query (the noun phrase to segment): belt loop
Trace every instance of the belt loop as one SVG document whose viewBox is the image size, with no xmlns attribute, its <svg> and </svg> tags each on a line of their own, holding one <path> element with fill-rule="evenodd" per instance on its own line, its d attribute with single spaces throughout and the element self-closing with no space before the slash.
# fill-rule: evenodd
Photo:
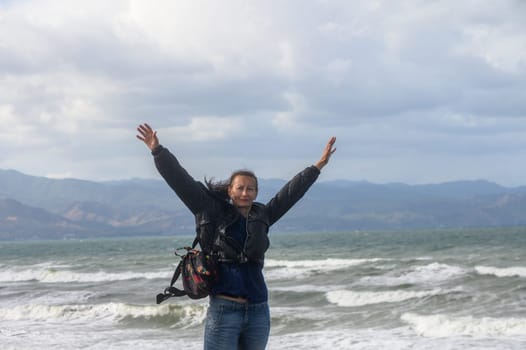
<svg viewBox="0 0 526 350">
<path fill-rule="evenodd" d="M 249 321 L 249 304 L 248 302 L 244 304 L 244 322 L 246 325 Z"/>
</svg>

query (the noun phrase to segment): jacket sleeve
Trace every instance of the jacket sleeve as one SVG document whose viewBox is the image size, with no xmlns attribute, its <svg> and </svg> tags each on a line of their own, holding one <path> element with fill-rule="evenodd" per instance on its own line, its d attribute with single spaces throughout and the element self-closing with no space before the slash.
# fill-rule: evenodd
<svg viewBox="0 0 526 350">
<path fill-rule="evenodd" d="M 319 169 L 314 166 L 310 166 L 305 169 L 296 175 L 282 187 L 278 193 L 267 203 L 267 207 L 270 226 L 278 220 L 295 204 L 299 201 L 316 180 L 320 173 Z"/>
<path fill-rule="evenodd" d="M 200 211 L 203 207 L 207 198 L 207 191 L 203 184 L 194 180 L 180 164 L 176 157 L 166 148 L 160 145 L 152 151 L 156 167 L 161 175 L 167 183 L 182 201 L 190 210 L 194 214 Z"/>
</svg>

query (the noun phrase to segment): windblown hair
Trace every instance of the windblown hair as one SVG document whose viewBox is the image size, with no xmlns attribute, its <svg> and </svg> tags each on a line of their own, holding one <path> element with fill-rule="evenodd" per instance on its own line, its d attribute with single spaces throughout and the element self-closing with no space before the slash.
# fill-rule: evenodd
<svg viewBox="0 0 526 350">
<path fill-rule="evenodd" d="M 205 182 L 208 190 L 218 197 L 219 197 L 227 201 L 230 199 L 228 193 L 228 189 L 236 176 L 246 176 L 251 177 L 255 180 L 256 186 L 256 191 L 258 188 L 258 181 L 255 173 L 249 170 L 245 169 L 241 169 L 233 172 L 228 180 L 218 181 L 214 181 L 212 177 L 209 181 L 205 177 Z"/>
</svg>

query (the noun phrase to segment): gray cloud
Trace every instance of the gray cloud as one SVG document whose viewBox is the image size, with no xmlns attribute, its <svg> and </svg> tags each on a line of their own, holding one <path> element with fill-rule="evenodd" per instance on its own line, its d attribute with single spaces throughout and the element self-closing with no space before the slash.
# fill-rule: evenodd
<svg viewBox="0 0 526 350">
<path fill-rule="evenodd" d="M 335 1 L 232 1 L 220 4 L 210 1 L 155 2 L 129 1 L 81 1 L 69 7 L 57 0 L 0 3 L 0 122 L 9 126 L 0 131 L 0 166 L 39 175 L 103 179 L 135 177 L 155 177 L 147 151 L 134 137 L 136 124 L 146 121 L 159 130 L 160 140 L 181 157 L 195 176 L 225 176 L 230 170 L 246 166 L 266 177 L 288 177 L 301 167 L 315 161 L 330 134 L 338 135 L 338 152 L 323 178 L 365 179 L 372 181 L 436 182 L 463 178 L 484 178 L 508 185 L 524 184 L 519 174 L 524 173 L 526 116 L 526 25 L 523 20 L 524 2 L 516 1 L 461 2 L 424 0 L 359 2 Z"/>
</svg>

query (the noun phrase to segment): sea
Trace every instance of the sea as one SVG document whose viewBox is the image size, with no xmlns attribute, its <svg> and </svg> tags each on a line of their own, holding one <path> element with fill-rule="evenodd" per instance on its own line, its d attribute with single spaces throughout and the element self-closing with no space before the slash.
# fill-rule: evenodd
<svg viewBox="0 0 526 350">
<path fill-rule="evenodd" d="M 268 285 L 272 327 L 267 349 L 354 349 L 359 350 L 438 349 L 526 349 L 526 228 L 451 229 L 450 230 L 372 231 L 301 233 L 271 233 L 271 246 L 266 257 L 264 273 Z M 45 241 L 0 242 L 0 349 L 9 349 L 202 349 L 204 325 L 208 299 L 173 298 L 157 306 L 154 297 L 168 285 L 178 258 L 173 253 L 175 249 L 192 244 L 192 236 Z"/>
</svg>

